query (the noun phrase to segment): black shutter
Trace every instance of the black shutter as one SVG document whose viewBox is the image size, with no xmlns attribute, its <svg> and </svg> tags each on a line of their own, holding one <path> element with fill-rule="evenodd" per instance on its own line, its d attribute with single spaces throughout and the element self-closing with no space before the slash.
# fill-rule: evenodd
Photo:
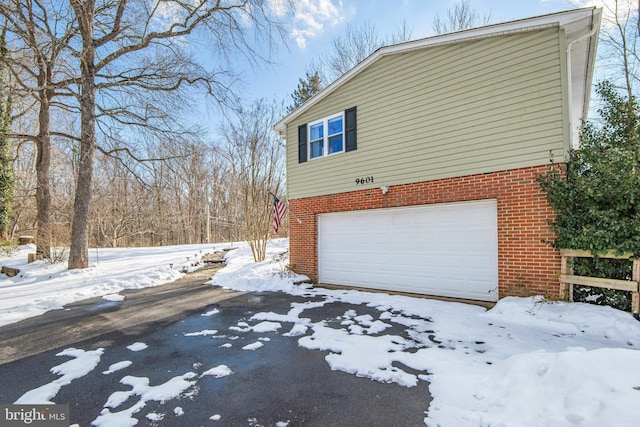
<svg viewBox="0 0 640 427">
<path fill-rule="evenodd" d="M 298 127 L 298 145 L 299 159 L 299 163 L 307 162 L 307 125 L 305 124 Z"/>
<path fill-rule="evenodd" d="M 357 132 L 356 107 L 353 107 L 345 110 L 345 152 L 353 151 L 357 149 Z"/>
</svg>

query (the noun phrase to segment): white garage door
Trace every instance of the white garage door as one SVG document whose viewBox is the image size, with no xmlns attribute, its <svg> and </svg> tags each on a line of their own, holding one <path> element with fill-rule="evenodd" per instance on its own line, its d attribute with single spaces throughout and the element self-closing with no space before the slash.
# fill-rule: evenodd
<svg viewBox="0 0 640 427">
<path fill-rule="evenodd" d="M 497 205 L 495 200 L 478 201 L 322 214 L 318 216 L 318 274 L 320 283 L 343 285 L 490 301 L 497 301 L 498 272 L 497 261 Z"/>
</svg>

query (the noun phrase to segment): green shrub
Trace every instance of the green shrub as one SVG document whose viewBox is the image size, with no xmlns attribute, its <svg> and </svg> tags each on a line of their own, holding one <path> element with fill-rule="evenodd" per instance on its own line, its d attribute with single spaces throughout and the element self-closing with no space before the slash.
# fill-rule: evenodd
<svg viewBox="0 0 640 427">
<path fill-rule="evenodd" d="M 602 101 L 602 107 L 598 111 L 602 121 L 588 122 L 583 125 L 580 136 L 580 146 L 569 151 L 566 166 L 553 165 L 546 175 L 539 177 L 539 183 L 556 215 L 550 226 L 558 237 L 549 243 L 556 248 L 588 250 L 595 255 L 613 249 L 619 253 L 628 252 L 640 256 L 640 109 L 635 99 L 626 99 L 617 92 L 611 83 L 603 82 L 596 87 Z M 574 271 L 579 275 L 614 278 L 629 280 L 631 275 L 629 261 L 593 259 L 584 259 L 574 262 Z M 627 293 L 616 291 L 586 287 L 574 287 L 574 297 L 583 298 L 588 302 L 606 303 L 626 310 L 630 309 Z"/>
</svg>

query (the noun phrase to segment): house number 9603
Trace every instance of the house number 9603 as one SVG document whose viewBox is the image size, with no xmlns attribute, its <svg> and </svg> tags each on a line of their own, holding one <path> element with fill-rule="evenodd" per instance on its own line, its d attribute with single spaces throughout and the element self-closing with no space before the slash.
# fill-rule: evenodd
<svg viewBox="0 0 640 427">
<path fill-rule="evenodd" d="M 370 177 L 366 177 L 356 178 L 355 181 L 356 185 L 360 185 L 372 183 L 374 182 L 374 180 L 373 176 L 368 176 Z"/>
</svg>

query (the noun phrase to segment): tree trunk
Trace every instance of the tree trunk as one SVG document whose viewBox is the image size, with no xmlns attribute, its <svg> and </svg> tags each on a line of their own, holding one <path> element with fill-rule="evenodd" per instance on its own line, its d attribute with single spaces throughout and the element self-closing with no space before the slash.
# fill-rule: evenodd
<svg viewBox="0 0 640 427">
<path fill-rule="evenodd" d="M 83 44 L 81 58 L 81 93 L 80 98 L 81 120 L 80 145 L 80 157 L 78 167 L 71 238 L 71 244 L 68 265 L 69 269 L 88 268 L 88 256 L 89 218 L 94 160 L 96 148 L 95 81 L 95 49 L 93 42 L 94 1 L 81 2 L 77 0 L 71 2 L 77 17 Z"/>
<path fill-rule="evenodd" d="M 11 104 L 11 97 L 5 81 L 5 77 L 6 68 L 4 64 L 7 56 L 6 39 L 6 28 L 0 36 L 0 79 L 0 134 L 0 172 L 0 240 L 7 240 L 9 236 L 8 230 L 10 228 L 14 189 L 15 185 L 13 177 L 11 142 L 5 135 L 10 130 L 12 113 Z"/>
<path fill-rule="evenodd" d="M 46 82 L 45 78 L 39 78 L 41 90 L 39 95 L 40 105 L 38 118 L 39 122 L 39 130 L 36 142 L 37 148 L 36 170 L 37 178 L 36 194 L 37 216 L 37 231 L 36 242 L 37 246 L 36 253 L 49 260 L 51 256 L 51 240 L 52 236 L 50 220 L 51 212 L 51 198 L 49 185 L 50 181 L 51 147 L 50 122 L 50 95 L 49 91 L 45 88 Z"/>
</svg>

